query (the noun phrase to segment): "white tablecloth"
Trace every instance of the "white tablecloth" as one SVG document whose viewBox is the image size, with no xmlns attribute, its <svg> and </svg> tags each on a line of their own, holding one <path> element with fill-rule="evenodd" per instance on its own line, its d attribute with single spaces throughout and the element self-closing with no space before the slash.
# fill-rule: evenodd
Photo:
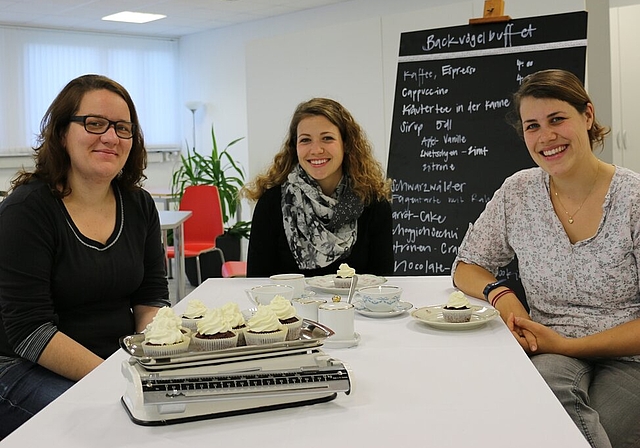
<svg viewBox="0 0 640 448">
<path fill-rule="evenodd" d="M 259 448 L 295 446 L 368 447 L 392 446 L 467 447 L 588 447 L 587 443 L 499 318 L 479 328 L 463 331 L 449 331 L 432 328 L 406 314 L 391 318 L 379 319 L 356 315 L 355 328 L 362 338 L 358 347 L 324 350 L 349 365 L 353 372 L 354 389 L 350 395 L 340 394 L 330 403 L 159 427 L 138 426 L 130 421 L 120 402 L 126 383 L 120 372 L 120 363 L 128 357 L 124 351 L 117 352 L 93 372 L 1 443 L 2 448 L 46 446 L 75 447 L 184 447 L 213 446 L 225 448 L 254 446 Z M 229 301 L 237 302 L 241 309 L 252 307 L 243 290 L 251 286 L 268 283 L 267 279 L 208 279 L 175 307 L 184 310 L 189 299 L 198 298 L 210 306 L 219 306 Z M 402 300 L 411 302 L 415 308 L 444 303 L 452 290 L 449 277 L 391 277 L 388 282 L 405 288 Z"/>
</svg>

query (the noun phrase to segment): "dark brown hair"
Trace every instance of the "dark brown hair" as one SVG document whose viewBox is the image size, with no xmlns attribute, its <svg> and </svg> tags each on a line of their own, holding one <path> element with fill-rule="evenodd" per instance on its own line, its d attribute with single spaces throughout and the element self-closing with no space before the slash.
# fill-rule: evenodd
<svg viewBox="0 0 640 448">
<path fill-rule="evenodd" d="M 513 110 L 509 117 L 509 121 L 521 137 L 523 136 L 522 123 L 520 113 L 520 108 L 522 100 L 527 97 L 531 97 L 539 99 L 555 99 L 566 102 L 576 109 L 581 114 L 585 113 L 587 104 L 593 104 L 582 83 L 577 76 L 567 70 L 549 69 L 536 72 L 525 77 L 519 89 L 513 96 Z M 592 150 L 597 146 L 603 146 L 605 136 L 609 133 L 609 129 L 599 124 L 596 119 L 594 106 L 593 126 L 588 130 L 588 134 Z"/>
<path fill-rule="evenodd" d="M 131 120 L 135 128 L 130 152 L 122 172 L 117 178 L 118 185 L 125 189 L 135 189 L 140 187 L 142 181 L 146 178 L 143 172 L 147 165 L 147 154 L 145 149 L 143 136 L 134 103 L 126 89 L 118 83 L 104 76 L 92 74 L 87 74 L 74 79 L 63 88 L 48 108 L 41 122 L 38 140 L 38 146 L 34 148 L 35 171 L 31 172 L 21 170 L 12 181 L 12 188 L 27 183 L 33 178 L 38 178 L 49 184 L 54 195 L 58 197 L 65 197 L 71 192 L 68 183 L 68 172 L 70 168 L 70 159 L 64 144 L 65 136 L 69 126 L 71 117 L 75 115 L 85 94 L 90 91 L 101 90 L 107 90 L 114 93 L 123 98 L 129 109 Z"/>
</svg>

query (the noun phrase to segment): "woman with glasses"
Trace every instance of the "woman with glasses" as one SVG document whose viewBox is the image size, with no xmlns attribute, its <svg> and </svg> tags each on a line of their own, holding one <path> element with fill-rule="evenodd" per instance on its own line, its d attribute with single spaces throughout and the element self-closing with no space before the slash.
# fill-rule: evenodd
<svg viewBox="0 0 640 448">
<path fill-rule="evenodd" d="M 128 92 L 118 83 L 100 75 L 84 75 L 69 82 L 50 105 L 42 121 L 38 144 L 35 150 L 35 171 L 20 171 L 12 182 L 12 191 L 0 206 L 0 421 L 0 437 L 4 437 L 96 367 L 119 347 L 119 337 L 142 331 L 160 307 L 170 305 L 158 215 L 154 200 L 140 187 L 146 162 L 146 151 L 134 104 Z"/>
</svg>

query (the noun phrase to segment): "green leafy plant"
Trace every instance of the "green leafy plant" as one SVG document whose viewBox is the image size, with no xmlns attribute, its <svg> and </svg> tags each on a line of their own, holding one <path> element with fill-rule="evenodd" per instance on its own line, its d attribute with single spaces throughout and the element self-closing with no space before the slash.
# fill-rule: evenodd
<svg viewBox="0 0 640 448">
<path fill-rule="evenodd" d="M 244 184 L 245 174 L 241 165 L 229 154 L 229 149 L 245 137 L 240 137 L 227 144 L 223 150 L 219 151 L 213 124 L 211 128 L 212 144 L 212 150 L 210 154 L 204 155 L 188 148 L 186 155 L 181 155 L 181 163 L 172 176 L 172 194 L 181 198 L 185 188 L 191 185 L 214 185 L 218 188 L 225 227 L 225 233 L 240 238 L 249 238 L 251 222 L 247 221 L 238 221 L 231 225 L 228 224 L 232 217 L 236 216 L 239 204 L 239 191 Z"/>
</svg>

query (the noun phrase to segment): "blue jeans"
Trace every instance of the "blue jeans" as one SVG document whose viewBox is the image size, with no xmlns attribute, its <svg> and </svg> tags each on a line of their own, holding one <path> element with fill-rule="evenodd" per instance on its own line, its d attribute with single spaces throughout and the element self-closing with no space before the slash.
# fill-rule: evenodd
<svg viewBox="0 0 640 448">
<path fill-rule="evenodd" d="M 555 354 L 534 355 L 531 360 L 592 447 L 597 448 L 640 448 L 640 363 L 621 361 L 611 359 L 591 360 L 577 359 Z"/>
<path fill-rule="evenodd" d="M 0 440 L 1 440 L 72 386 L 74 382 L 54 373 L 47 369 L 24 359 L 0 358 Z"/>
</svg>

